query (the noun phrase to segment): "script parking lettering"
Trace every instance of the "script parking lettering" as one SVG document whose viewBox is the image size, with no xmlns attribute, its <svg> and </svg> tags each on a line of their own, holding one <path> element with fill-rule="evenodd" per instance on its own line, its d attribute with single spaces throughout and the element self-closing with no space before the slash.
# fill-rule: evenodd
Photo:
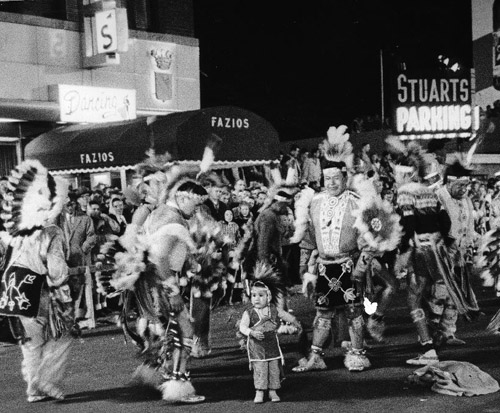
<svg viewBox="0 0 500 413">
<path fill-rule="evenodd" d="M 249 129 L 249 120 L 246 118 L 243 119 L 241 118 L 223 117 L 217 116 L 211 116 L 211 126 L 213 127 L 229 129 Z"/>
<path fill-rule="evenodd" d="M 115 158 L 114 159 L 114 155 L 112 151 L 108 152 L 101 152 L 85 153 L 81 153 L 80 156 L 80 160 L 81 164 L 93 164 L 100 163 L 113 162 Z"/>
</svg>

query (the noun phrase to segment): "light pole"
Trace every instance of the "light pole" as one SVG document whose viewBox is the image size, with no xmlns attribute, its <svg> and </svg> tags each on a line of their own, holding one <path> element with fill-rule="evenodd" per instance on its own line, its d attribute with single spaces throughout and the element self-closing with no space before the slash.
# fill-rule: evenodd
<svg viewBox="0 0 500 413">
<path fill-rule="evenodd" d="M 379 49 L 380 70 L 380 78 L 381 98 L 381 120 L 383 126 L 385 123 L 385 112 L 384 103 L 385 99 L 384 98 L 384 72 L 383 53 L 383 48 Z"/>
</svg>

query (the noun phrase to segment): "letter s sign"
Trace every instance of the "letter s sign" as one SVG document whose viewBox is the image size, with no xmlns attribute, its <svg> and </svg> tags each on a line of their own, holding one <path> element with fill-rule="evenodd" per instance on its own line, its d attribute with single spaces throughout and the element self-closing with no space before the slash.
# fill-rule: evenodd
<svg viewBox="0 0 500 413">
<path fill-rule="evenodd" d="M 109 53 L 117 51 L 117 35 L 116 14 L 115 10 L 108 10 L 110 11 L 97 12 L 95 15 L 96 26 L 97 44 L 97 49 L 98 53 Z"/>
</svg>

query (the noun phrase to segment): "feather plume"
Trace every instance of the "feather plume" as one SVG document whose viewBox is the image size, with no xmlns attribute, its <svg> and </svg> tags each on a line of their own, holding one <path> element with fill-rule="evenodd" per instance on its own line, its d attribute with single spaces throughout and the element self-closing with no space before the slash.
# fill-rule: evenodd
<svg viewBox="0 0 500 413">
<path fill-rule="evenodd" d="M 212 134 L 210 138 L 207 142 L 202 160 L 200 166 L 200 174 L 205 173 L 210 169 L 215 159 L 215 152 L 218 147 L 223 140 L 215 134 Z"/>
<path fill-rule="evenodd" d="M 386 202 L 381 199 L 376 193 L 372 182 L 367 179 L 363 179 L 363 175 L 358 175 L 355 180 L 355 188 L 360 196 L 358 203 L 359 208 L 352 213 L 356 219 L 353 227 L 358 229 L 361 235 L 371 250 L 379 253 L 396 249 L 400 242 L 402 235 L 402 228 L 399 223 L 400 219 L 399 215 L 393 211 L 392 207 Z"/>
<path fill-rule="evenodd" d="M 309 208 L 313 199 L 315 192 L 312 188 L 306 187 L 301 191 L 298 199 L 295 203 L 295 230 L 293 235 L 290 240 L 291 243 L 297 243 L 301 241 L 304 237 L 310 220 L 309 217 Z"/>
<path fill-rule="evenodd" d="M 281 173 L 279 167 L 279 163 L 275 162 L 272 162 L 269 166 L 269 167 L 266 166 L 265 168 L 269 168 L 270 176 L 270 182 L 269 186 L 278 186 L 282 184 L 282 178 Z"/>
<path fill-rule="evenodd" d="M 327 160 L 337 162 L 344 162 L 349 169 L 352 169 L 353 165 L 353 148 L 349 138 L 350 134 L 346 133 L 347 129 L 346 125 L 341 125 L 338 127 L 330 127 L 327 132 L 327 137 L 319 146 L 320 149 L 323 155 Z"/>
<path fill-rule="evenodd" d="M 52 202 L 52 207 L 48 215 L 48 221 L 53 223 L 61 213 L 68 194 L 68 182 L 64 179 L 60 177 L 54 177 L 55 185 L 55 190 L 56 194 Z"/>
<path fill-rule="evenodd" d="M 398 137 L 390 135 L 386 138 L 386 142 L 388 147 L 388 150 L 392 153 L 398 155 L 402 155 L 406 156 L 408 152 L 406 146 Z"/>
<path fill-rule="evenodd" d="M 213 150 L 208 146 L 206 146 L 204 150 L 203 158 L 200 165 L 200 174 L 202 173 L 206 173 L 210 168 L 215 159 L 215 156 Z"/>
</svg>

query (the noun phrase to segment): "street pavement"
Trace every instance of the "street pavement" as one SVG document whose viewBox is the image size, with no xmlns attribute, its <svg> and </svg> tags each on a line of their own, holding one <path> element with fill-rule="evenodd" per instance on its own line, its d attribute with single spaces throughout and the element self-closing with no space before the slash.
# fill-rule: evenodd
<svg viewBox="0 0 500 413">
<path fill-rule="evenodd" d="M 344 368 L 341 348 L 332 346 L 326 352 L 327 370 L 319 372 L 293 373 L 291 369 L 299 357 L 297 336 L 281 336 L 281 342 L 285 357 L 286 378 L 279 393 L 283 402 L 253 405 L 253 381 L 246 356 L 239 348 L 235 334 L 235 324 L 243 309 L 242 304 L 217 308 L 212 315 L 212 353 L 206 358 L 193 360 L 192 367 L 193 382 L 199 393 L 206 396 L 206 402 L 198 405 L 171 405 L 164 402 L 156 391 L 130 386 L 131 375 L 138 363 L 135 357 L 136 349 L 132 343 L 125 344 L 121 330 L 115 326 L 101 326 L 96 329 L 84 332 L 82 338 L 75 340 L 64 387 L 67 397 L 63 402 L 47 401 L 31 404 L 25 402 L 25 386 L 20 372 L 21 354 L 16 345 L 0 345 L 0 413 L 31 412 L 156 412 L 160 411 L 191 412 L 358 412 L 483 412 L 487 413 L 500 412 L 500 393 L 469 398 L 442 395 L 432 392 L 429 388 L 409 384 L 406 379 L 416 368 L 405 364 L 405 360 L 417 354 L 416 336 L 405 302 L 404 291 L 399 290 L 394 305 L 387 317 L 387 343 L 379 344 L 369 341 L 369 354 L 373 367 L 365 372 L 351 373 Z M 440 350 L 440 360 L 458 360 L 473 363 L 500 381 L 500 336 L 486 336 L 483 330 L 500 305 L 500 299 L 495 298 L 491 290 L 479 288 L 477 292 L 485 316 L 474 322 L 459 321 L 457 335 L 467 341 L 465 346 Z M 291 299 L 291 308 L 306 327 L 311 325 L 314 314 L 312 303 L 296 294 Z"/>
</svg>

